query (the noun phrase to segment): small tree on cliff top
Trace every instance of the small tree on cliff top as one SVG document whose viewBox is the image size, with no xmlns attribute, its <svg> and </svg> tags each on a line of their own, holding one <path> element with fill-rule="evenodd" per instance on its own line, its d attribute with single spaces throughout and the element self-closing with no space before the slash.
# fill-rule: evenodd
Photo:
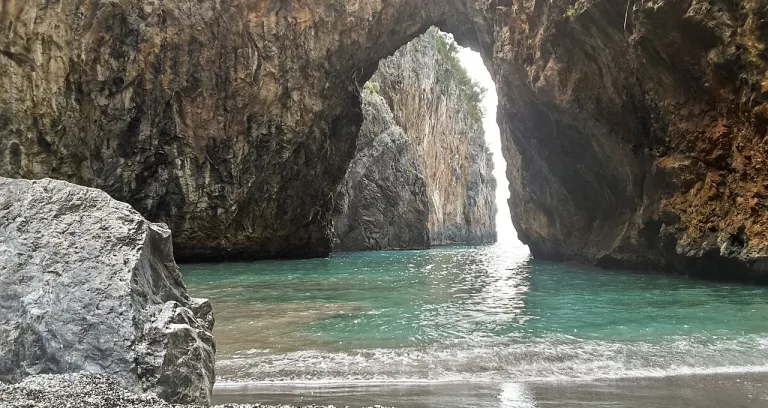
<svg viewBox="0 0 768 408">
<path fill-rule="evenodd" d="M 468 72 L 461 64 L 458 56 L 459 52 L 459 48 L 453 39 L 444 34 L 440 33 L 436 38 L 436 49 L 444 64 L 441 64 L 444 70 L 443 72 L 450 81 L 455 83 L 463 99 L 467 112 L 471 119 L 477 122 L 481 122 L 485 113 L 482 105 L 482 101 L 487 89 L 470 77 Z"/>
</svg>

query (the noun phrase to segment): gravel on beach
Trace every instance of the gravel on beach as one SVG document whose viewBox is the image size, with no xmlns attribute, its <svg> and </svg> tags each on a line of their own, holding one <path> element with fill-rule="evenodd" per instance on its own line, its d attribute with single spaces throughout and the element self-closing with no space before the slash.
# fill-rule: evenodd
<svg viewBox="0 0 768 408">
<path fill-rule="evenodd" d="M 0 408 L 119 408 L 123 407 L 140 408 L 197 408 L 201 406 L 170 404 L 151 394 L 137 395 L 123 388 L 112 378 L 104 375 L 86 374 L 62 374 L 60 375 L 42 375 L 30 377 L 17 384 L 7 384 L 0 382 Z M 223 404 L 211 408 L 299 408 L 290 405 L 270 406 L 258 404 Z M 333 406 L 306 405 L 300 408 L 334 408 Z M 367 408 L 385 408 L 379 406 Z"/>
</svg>

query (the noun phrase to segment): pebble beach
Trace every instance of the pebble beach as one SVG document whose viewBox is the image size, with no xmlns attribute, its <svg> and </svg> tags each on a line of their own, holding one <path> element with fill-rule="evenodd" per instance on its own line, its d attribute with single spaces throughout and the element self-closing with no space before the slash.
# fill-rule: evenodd
<svg viewBox="0 0 768 408">
<path fill-rule="evenodd" d="M 0 382 L 0 408 L 120 408 L 124 407 L 139 408 L 198 408 L 203 406 L 197 405 L 189 405 L 171 404 L 164 401 L 151 394 L 136 394 L 123 388 L 113 378 L 103 375 L 79 374 L 65 374 L 61 375 L 42 375 L 30 377 L 17 384 L 8 384 Z M 211 408 L 337 408 L 333 406 L 307 405 L 299 407 L 287 405 L 231 404 L 217 405 Z M 365 408 L 385 408 L 379 406 Z"/>
</svg>

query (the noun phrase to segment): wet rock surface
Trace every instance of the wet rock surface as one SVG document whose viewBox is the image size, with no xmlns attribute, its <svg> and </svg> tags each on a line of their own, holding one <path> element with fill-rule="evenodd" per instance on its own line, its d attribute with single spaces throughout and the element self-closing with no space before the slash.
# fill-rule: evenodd
<svg viewBox="0 0 768 408">
<path fill-rule="evenodd" d="M 170 231 L 165 225 L 149 223 L 127 204 L 116 201 L 102 191 L 53 180 L 28 181 L 0 178 L 0 310 L 0 381 L 15 382 L 36 374 L 85 372 L 109 374 L 125 387 L 135 391 L 151 391 L 167 401 L 187 403 L 209 403 L 214 379 L 214 341 L 212 335 L 213 320 L 210 302 L 188 298 L 180 272 L 173 259 Z"/>
<path fill-rule="evenodd" d="M 174 232 L 175 247 L 180 259 L 252 258 L 325 255 L 330 251 L 333 195 L 353 157 L 362 117 L 359 88 L 374 74 L 378 62 L 435 24 L 482 53 L 499 92 L 499 121 L 510 184 L 512 217 L 521 238 L 538 258 L 616 267 L 663 270 L 713 278 L 766 281 L 768 256 L 766 197 L 767 62 L 768 14 L 762 1 L 723 2 L 694 0 L 612 1 L 439 0 L 246 2 L 116 1 L 4 1 L 0 21 L 9 33 L 0 39 L 0 174 L 12 177 L 54 177 L 100 188 L 130 204 L 151 220 L 166 222 Z"/>
</svg>

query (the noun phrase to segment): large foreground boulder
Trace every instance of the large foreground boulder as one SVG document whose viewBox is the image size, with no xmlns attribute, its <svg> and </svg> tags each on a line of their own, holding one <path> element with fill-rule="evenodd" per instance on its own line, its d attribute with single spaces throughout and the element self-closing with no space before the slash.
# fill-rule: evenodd
<svg viewBox="0 0 768 408">
<path fill-rule="evenodd" d="M 209 403 L 214 379 L 214 342 L 211 332 L 213 325 L 211 306 L 207 301 L 191 299 L 187 296 L 180 272 L 172 255 L 171 232 L 165 225 L 149 223 L 127 204 L 116 201 L 101 191 L 52 180 L 29 181 L 0 178 L 0 339 L 0 381 L 15 382 L 35 374 L 84 372 L 109 374 L 131 390 L 154 392 L 166 401 L 184 403 Z"/>
</svg>

